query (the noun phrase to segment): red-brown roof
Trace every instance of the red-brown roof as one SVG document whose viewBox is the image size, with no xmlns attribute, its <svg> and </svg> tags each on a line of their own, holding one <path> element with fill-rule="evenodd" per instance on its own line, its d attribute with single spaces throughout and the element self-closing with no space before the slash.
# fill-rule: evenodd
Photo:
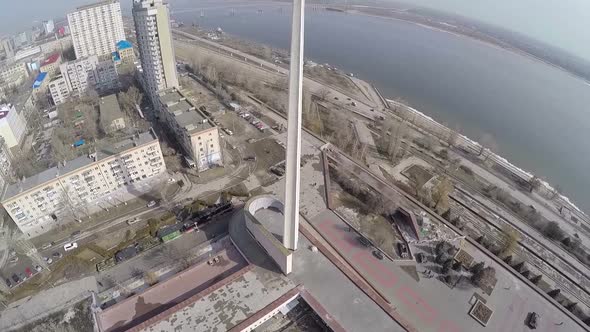
<svg viewBox="0 0 590 332">
<path fill-rule="evenodd" d="M 51 64 L 55 62 L 60 58 L 60 54 L 58 53 L 56 53 L 50 56 L 46 59 L 45 59 L 41 65 L 41 66 L 45 66 Z"/>
</svg>

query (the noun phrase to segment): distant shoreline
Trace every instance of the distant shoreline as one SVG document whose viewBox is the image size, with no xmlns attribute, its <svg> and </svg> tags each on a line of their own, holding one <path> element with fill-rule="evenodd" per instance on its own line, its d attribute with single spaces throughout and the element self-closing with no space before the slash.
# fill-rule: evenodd
<svg viewBox="0 0 590 332">
<path fill-rule="evenodd" d="M 382 8 L 366 6 L 360 6 L 352 5 L 353 9 L 338 8 L 337 6 L 325 7 L 327 11 L 339 12 L 391 20 L 395 20 L 409 23 L 433 30 L 447 33 L 477 41 L 527 58 L 534 61 L 550 66 L 584 82 L 585 84 L 590 85 L 590 80 L 570 70 L 552 62 L 506 42 L 498 40 L 496 37 L 482 32 L 478 32 L 481 36 L 470 34 L 459 26 L 455 26 L 443 21 L 439 21 L 427 16 L 419 16 L 415 14 L 404 16 L 405 12 L 401 10 L 393 8 Z M 368 10 L 377 10 L 385 10 L 381 12 L 377 13 L 366 12 Z"/>
</svg>

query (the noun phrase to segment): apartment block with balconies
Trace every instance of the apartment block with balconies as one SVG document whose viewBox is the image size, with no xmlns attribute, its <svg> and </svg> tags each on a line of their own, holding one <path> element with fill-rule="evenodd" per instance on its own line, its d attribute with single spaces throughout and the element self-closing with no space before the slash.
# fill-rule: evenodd
<svg viewBox="0 0 590 332">
<path fill-rule="evenodd" d="M 95 213 L 97 206 L 96 202 L 124 188 L 154 177 L 165 172 L 166 168 L 157 135 L 152 130 L 115 142 L 107 142 L 93 154 L 79 157 L 8 186 L 1 203 L 15 223 L 26 236 L 31 237 L 37 236 L 61 224 L 81 219 Z"/>
</svg>

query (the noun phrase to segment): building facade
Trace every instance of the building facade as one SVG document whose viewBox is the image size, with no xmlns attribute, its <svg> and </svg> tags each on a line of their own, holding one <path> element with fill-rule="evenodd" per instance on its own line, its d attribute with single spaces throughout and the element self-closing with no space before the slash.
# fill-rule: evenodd
<svg viewBox="0 0 590 332">
<path fill-rule="evenodd" d="M 28 78 L 29 72 L 25 63 L 20 63 L 8 63 L 0 64 L 0 84 L 5 84 L 11 86 L 18 85 L 22 83 L 24 79 Z"/>
<path fill-rule="evenodd" d="M 24 137 L 26 129 L 26 123 L 25 119 L 16 109 L 14 105 L 8 104 L 2 104 L 0 107 L 0 135 L 4 140 L 6 144 L 9 148 L 13 148 L 21 143 Z"/>
<path fill-rule="evenodd" d="M 125 36 L 120 4 L 119 1 L 112 0 L 109 0 L 85 6 L 79 7 L 73 12 L 67 15 L 68 22 L 71 33 L 75 53 L 77 59 L 84 58 L 93 55 L 101 56 L 104 55 L 109 55 L 116 50 L 116 41 L 125 40 Z"/>
<path fill-rule="evenodd" d="M 64 103 L 70 95 L 70 91 L 68 87 L 67 83 L 65 79 L 61 74 L 51 80 L 49 84 L 49 88 L 50 94 L 55 105 L 58 105 Z"/>
<path fill-rule="evenodd" d="M 6 59 L 11 59 L 14 57 L 15 53 L 15 49 L 13 40 L 10 38 L 3 38 L 1 44 L 2 42 L 2 48 L 6 56 Z"/>
<path fill-rule="evenodd" d="M 54 75 L 58 68 L 61 63 L 61 55 L 60 53 L 56 53 L 51 55 L 43 61 L 40 65 L 40 72 L 46 72 L 50 77 Z"/>
<path fill-rule="evenodd" d="M 174 134 L 178 142 L 182 145 L 188 160 L 189 164 L 194 163 L 198 170 L 201 171 L 208 169 L 214 165 L 222 165 L 222 155 L 218 128 L 200 111 L 176 88 L 172 88 L 159 92 L 159 110 L 163 120 L 165 121 L 168 127 Z"/>
<path fill-rule="evenodd" d="M 176 63 L 173 48 L 171 30 L 168 7 L 160 0 L 134 0 L 132 12 L 135 24 L 137 41 L 144 79 L 145 84 L 144 88 L 147 92 L 153 104 L 157 106 L 158 95 L 158 91 L 179 86 L 176 70 Z"/>
<path fill-rule="evenodd" d="M 100 92 L 114 90 L 118 89 L 119 85 L 118 75 L 114 63 L 110 60 L 100 61 L 96 55 L 85 58 L 65 63 L 60 66 L 61 73 L 67 85 L 70 95 L 82 96 L 89 88 L 93 88 Z"/>
<path fill-rule="evenodd" d="M 46 35 L 53 34 L 55 29 L 54 22 L 53 20 L 46 20 L 48 21 L 43 21 L 43 26 L 44 32 Z"/>
<path fill-rule="evenodd" d="M 19 228 L 27 237 L 33 237 L 43 233 L 59 225 L 81 219 L 101 210 L 101 198 L 113 195 L 119 190 L 163 173 L 166 170 L 157 135 L 152 130 L 146 132 L 112 144 L 112 145 L 89 156 L 82 156 L 8 186 L 1 203 Z"/>
</svg>

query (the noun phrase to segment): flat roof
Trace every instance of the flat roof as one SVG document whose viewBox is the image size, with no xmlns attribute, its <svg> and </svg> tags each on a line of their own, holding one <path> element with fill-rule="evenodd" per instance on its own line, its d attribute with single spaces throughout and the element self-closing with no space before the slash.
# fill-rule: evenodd
<svg viewBox="0 0 590 332">
<path fill-rule="evenodd" d="M 112 94 L 107 96 L 100 98 L 99 107 L 101 124 L 105 125 L 109 125 L 115 120 L 124 117 L 124 114 L 121 109 L 116 94 Z"/>
<path fill-rule="evenodd" d="M 297 286 L 286 278 L 259 267 L 254 267 L 237 278 L 216 289 L 207 295 L 197 299 L 194 303 L 187 305 L 152 325 L 144 327 L 141 331 L 225 331 L 229 330 L 258 312 Z"/>
<path fill-rule="evenodd" d="M 95 7 L 97 7 L 114 3 L 118 3 L 120 1 L 116 0 L 104 0 L 102 1 L 90 4 L 77 7 L 75 11 L 73 12 L 89 9 Z"/>
<path fill-rule="evenodd" d="M 23 193 L 38 186 L 53 180 L 61 176 L 100 161 L 114 155 L 118 154 L 134 147 L 159 140 L 152 129 L 147 132 L 141 133 L 119 141 L 107 140 L 99 141 L 97 145 L 102 147 L 97 149 L 96 154 L 96 160 L 86 155 L 81 156 L 69 161 L 64 164 L 52 167 L 30 177 L 24 179 L 8 186 L 2 200 L 5 201 Z"/>
<path fill-rule="evenodd" d="M 162 104 L 166 105 L 166 110 L 173 115 L 179 126 L 187 130 L 189 134 L 202 131 L 214 127 L 208 120 L 207 117 L 192 104 L 181 92 L 174 88 L 171 88 L 160 93 L 159 97 Z"/>
<path fill-rule="evenodd" d="M 221 251 L 214 254 L 220 259 L 220 263 L 211 265 L 204 261 L 168 279 L 153 286 L 141 293 L 126 299 L 102 311 L 98 316 L 98 322 L 101 331 L 106 332 L 132 328 L 201 292 L 222 279 L 240 270 L 248 265 L 247 261 L 243 258 L 235 247 L 230 243 Z"/>
</svg>

